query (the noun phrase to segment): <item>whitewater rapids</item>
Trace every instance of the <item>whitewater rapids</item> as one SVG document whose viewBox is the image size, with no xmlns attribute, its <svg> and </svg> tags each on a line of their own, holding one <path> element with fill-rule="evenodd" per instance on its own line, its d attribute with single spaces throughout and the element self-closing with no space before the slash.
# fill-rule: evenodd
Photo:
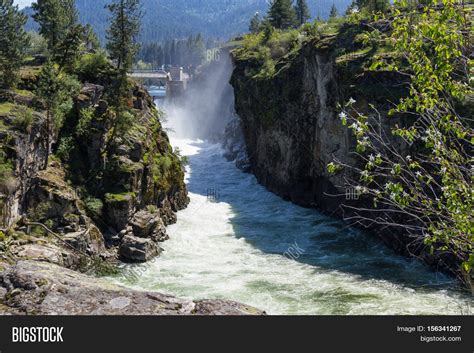
<svg viewBox="0 0 474 353">
<path fill-rule="evenodd" d="M 461 292 L 452 278 L 432 271 L 414 259 L 407 259 L 396 254 L 372 237 L 347 227 L 341 222 L 322 215 L 314 210 L 305 209 L 284 201 L 260 186 L 252 175 L 243 173 L 222 157 L 223 152 L 219 146 L 198 140 L 172 138 L 172 144 L 190 159 L 186 178 L 189 188 L 191 202 L 188 208 L 178 213 L 178 223 L 167 228 L 171 239 L 160 245 L 166 250 L 160 257 L 149 263 L 141 265 L 128 265 L 113 281 L 134 289 L 156 291 L 180 297 L 196 299 L 230 299 L 251 305 L 273 314 L 472 314 L 472 299 Z"/>
</svg>

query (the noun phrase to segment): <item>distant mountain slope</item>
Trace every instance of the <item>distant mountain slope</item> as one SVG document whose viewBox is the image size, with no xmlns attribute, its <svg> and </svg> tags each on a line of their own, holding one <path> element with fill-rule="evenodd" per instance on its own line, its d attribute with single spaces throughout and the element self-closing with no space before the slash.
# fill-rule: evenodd
<svg viewBox="0 0 474 353">
<path fill-rule="evenodd" d="M 142 0 L 144 16 L 143 20 L 142 37 L 143 42 L 159 41 L 172 38 L 183 38 L 192 34 L 201 33 L 206 37 L 226 39 L 247 31 L 250 19 L 257 11 L 263 14 L 267 11 L 269 0 Z M 82 22 L 91 24 L 96 30 L 100 37 L 104 39 L 107 26 L 108 12 L 104 6 L 112 1 L 108 0 L 76 0 Z M 333 1 L 307 0 L 314 18 L 318 15 L 324 18 L 328 16 Z M 350 0 L 333 0 L 341 14 L 351 2 Z M 31 30 L 35 25 L 31 19 L 28 25 Z M 26 8 L 25 12 L 31 15 L 31 8 Z"/>
</svg>

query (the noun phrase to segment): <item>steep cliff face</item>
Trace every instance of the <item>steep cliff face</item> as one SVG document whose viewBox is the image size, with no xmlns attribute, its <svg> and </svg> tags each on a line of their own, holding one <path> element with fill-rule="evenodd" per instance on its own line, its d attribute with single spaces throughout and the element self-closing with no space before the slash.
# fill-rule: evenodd
<svg viewBox="0 0 474 353">
<path fill-rule="evenodd" d="M 251 168 L 248 156 L 247 151 L 242 125 L 241 119 L 234 113 L 232 117 L 225 128 L 222 140 L 222 145 L 225 151 L 224 156 L 227 160 L 234 162 L 237 168 L 247 173 L 251 171 Z"/>
<path fill-rule="evenodd" d="M 73 128 L 74 134 L 65 134 L 61 139 L 72 142 L 69 153 L 71 171 L 77 171 L 71 176 L 74 181 L 83 186 L 90 197 L 99 199 L 104 203 L 103 208 L 98 213 L 109 226 L 118 231 L 124 230 L 136 212 L 148 207 L 156 207 L 164 223 L 168 225 L 176 221 L 175 212 L 185 207 L 188 203 L 187 192 L 184 182 L 184 172 L 179 157 L 174 151 L 160 121 L 160 113 L 156 110 L 150 96 L 139 86 L 134 88 L 133 114 L 129 116 L 128 127 L 124 132 L 116 133 L 110 123 L 113 113 L 104 99 L 103 86 L 89 84 L 84 87 L 76 104 L 81 116 L 75 124 L 82 125 L 82 133 L 77 133 L 78 128 Z"/>
<path fill-rule="evenodd" d="M 45 131 L 45 116 L 40 113 L 35 113 L 32 125 L 27 130 L 9 129 L 5 128 L 0 134 L 0 143 L 4 146 L 3 152 L 7 160 L 13 160 L 12 166 L 11 175 L 6 175 L 2 187 L 2 223 L 7 227 L 12 226 L 20 217 L 23 211 L 27 192 L 32 188 L 32 182 L 34 177 L 46 162 L 47 152 L 46 139 L 43 132 Z M 15 122 L 15 117 L 11 117 L 6 116 L 7 125 Z"/>
<path fill-rule="evenodd" d="M 302 206 L 316 208 L 328 214 L 340 217 L 351 216 L 351 209 L 340 205 L 372 208 L 373 202 L 365 199 L 347 186 L 347 180 L 353 178 L 350 168 L 346 168 L 336 174 L 328 173 L 327 165 L 336 159 L 343 164 L 355 167 L 362 166 L 362 162 L 355 153 L 356 141 L 349 128 L 343 125 L 339 116 L 340 108 L 351 98 L 357 100 L 355 106 L 358 111 L 375 116 L 369 104 L 373 102 L 384 117 L 390 108 L 390 101 L 395 101 L 406 93 L 403 87 L 404 79 L 390 72 L 374 72 L 367 69 L 374 56 L 373 50 L 361 50 L 355 39 L 362 29 L 347 25 L 336 34 L 306 40 L 295 50 L 288 49 L 288 54 L 276 59 L 274 74 L 262 74 L 262 67 L 268 64 L 262 62 L 258 54 L 246 49 L 234 51 L 234 70 L 231 81 L 235 94 L 235 109 L 240 118 L 252 171 L 260 183 L 279 196 Z M 403 254 L 418 254 L 425 257 L 428 262 L 437 262 L 424 249 L 423 244 L 413 244 L 412 239 L 397 230 L 376 232 L 391 247 Z M 388 129 L 399 121 L 400 117 L 384 120 L 384 129 Z M 392 146 L 400 151 L 407 147 L 394 139 Z M 368 211 L 366 215 L 369 219 L 375 215 Z M 279 52 L 273 47 L 272 52 Z M 357 54 L 346 53 L 352 51 Z"/>
<path fill-rule="evenodd" d="M 252 169 L 259 181 L 269 189 L 286 199 L 307 207 L 315 207 L 331 212 L 335 211 L 341 199 L 331 195 L 345 194 L 337 186 L 344 186 L 343 175 L 332 176 L 327 171 L 327 165 L 335 157 L 353 164 L 349 153 L 353 144 L 348 129 L 343 126 L 337 116 L 336 104 L 342 100 L 335 72 L 334 55 L 330 49 L 316 47 L 312 42 L 301 49 L 300 53 L 277 75 L 269 79 L 255 79 L 247 74 L 248 62 L 235 59 L 235 70 L 231 81 L 235 91 L 236 111 L 241 119 Z"/>
<path fill-rule="evenodd" d="M 189 201 L 184 180 L 184 172 L 179 155 L 175 153 L 160 122 L 160 113 L 156 109 L 150 96 L 139 86 L 134 87 L 130 106 L 123 112 L 126 125 L 119 129 L 117 113 L 107 103 L 107 86 L 85 83 L 80 91 L 61 128 L 47 136 L 46 117 L 41 103 L 36 99 L 32 90 L 23 90 L 24 97 L 9 91 L 0 91 L 1 148 L 1 163 L 2 241 L 6 236 L 18 239 L 54 234 L 60 247 L 71 248 L 82 256 L 120 257 L 123 261 L 138 262 L 148 261 L 160 253 L 159 243 L 167 239 L 166 226 L 176 222 L 176 212 L 186 207 Z M 75 269 L 80 261 L 67 261 L 64 265 Z M 24 249 L 17 249 L 12 252 L 22 254 Z M 34 253 L 38 251 L 33 240 Z"/>
</svg>

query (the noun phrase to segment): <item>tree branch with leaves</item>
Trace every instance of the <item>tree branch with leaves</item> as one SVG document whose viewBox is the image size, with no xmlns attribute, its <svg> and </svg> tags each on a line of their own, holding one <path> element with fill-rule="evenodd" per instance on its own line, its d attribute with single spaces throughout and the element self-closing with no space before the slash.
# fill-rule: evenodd
<svg viewBox="0 0 474 353">
<path fill-rule="evenodd" d="M 352 130 L 357 141 L 356 154 L 364 167 L 358 168 L 344 164 L 336 160 L 328 166 L 329 171 L 336 173 L 342 168 L 348 168 L 356 177 L 346 180 L 346 187 L 355 188 L 373 203 L 373 208 L 349 207 L 352 211 L 349 219 L 366 226 L 397 228 L 410 236 L 417 247 L 425 247 L 463 280 L 470 283 L 474 264 L 473 242 L 474 238 L 474 194 L 473 183 L 474 159 L 473 155 L 474 134 L 471 117 L 463 107 L 468 106 L 473 94 L 472 79 L 472 35 L 466 7 L 461 2 L 454 0 L 443 0 L 440 6 L 437 1 L 431 1 L 423 7 L 412 7 L 406 0 L 396 1 L 392 16 L 392 30 L 387 39 L 400 59 L 397 64 L 379 61 L 371 68 L 395 71 L 410 78 L 409 95 L 398 102 L 387 116 L 383 116 L 373 106 L 373 112 L 368 114 L 361 113 L 353 100 L 344 106 L 340 115 L 342 122 Z"/>
</svg>

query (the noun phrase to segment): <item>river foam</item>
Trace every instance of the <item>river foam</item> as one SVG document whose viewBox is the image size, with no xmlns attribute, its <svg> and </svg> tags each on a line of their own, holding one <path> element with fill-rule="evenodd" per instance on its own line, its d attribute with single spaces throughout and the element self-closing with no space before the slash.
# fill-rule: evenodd
<svg viewBox="0 0 474 353">
<path fill-rule="evenodd" d="M 453 279 L 439 273 L 435 273 L 414 259 L 407 259 L 395 254 L 376 239 L 346 226 L 341 222 L 322 215 L 315 210 L 305 209 L 284 201 L 260 186 L 252 175 L 242 173 L 234 165 L 223 158 L 221 147 L 202 141 L 173 138 L 171 143 L 181 149 L 183 155 L 190 156 L 187 177 L 191 201 L 189 208 L 178 213 L 178 223 L 167 228 L 171 239 L 161 245 L 165 250 L 160 258 L 143 265 L 129 265 L 114 281 L 135 289 L 156 291 L 193 299 L 216 298 L 229 299 L 249 304 L 273 314 L 452 314 L 471 313 L 472 299 L 462 294 Z"/>
</svg>

